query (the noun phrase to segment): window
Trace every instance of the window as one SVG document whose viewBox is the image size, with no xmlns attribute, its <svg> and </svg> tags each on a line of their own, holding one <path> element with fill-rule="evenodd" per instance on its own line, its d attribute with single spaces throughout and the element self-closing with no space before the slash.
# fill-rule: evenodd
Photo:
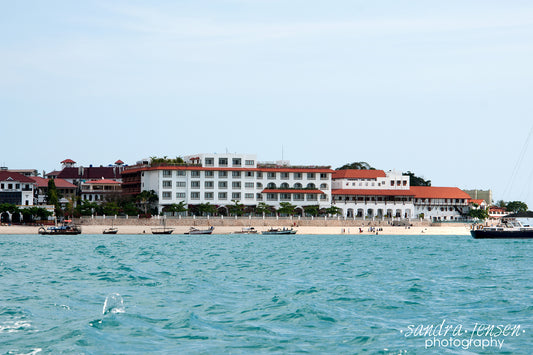
<svg viewBox="0 0 533 355">
<path fill-rule="evenodd" d="M 185 199 L 186 195 L 185 193 L 181 192 L 177 193 L 176 194 L 176 199 Z"/>
<path fill-rule="evenodd" d="M 291 199 L 291 195 L 289 194 L 281 194 L 280 197 L 281 201 L 290 201 Z"/>
<path fill-rule="evenodd" d="M 225 181 L 219 181 L 218 183 L 218 187 L 221 189 L 226 189 L 227 187 L 227 182 Z"/>
<path fill-rule="evenodd" d="M 307 179 L 315 179 L 315 173 L 307 173 Z"/>
<path fill-rule="evenodd" d="M 162 198 L 166 200 L 171 199 L 171 192 L 163 192 L 162 194 Z"/>
<path fill-rule="evenodd" d="M 186 171 L 184 170 L 178 170 L 177 172 L 177 176 L 184 176 L 186 175 Z"/>
<path fill-rule="evenodd" d="M 254 160 L 245 160 L 245 165 L 248 166 L 254 166 L 255 163 Z"/>
<path fill-rule="evenodd" d="M 316 188 L 315 184 L 311 183 L 310 182 L 307 186 L 308 189 L 316 189 Z"/>
<path fill-rule="evenodd" d="M 235 178 L 240 178 L 241 176 L 241 172 L 239 171 L 232 171 L 232 177 Z"/>
<path fill-rule="evenodd" d="M 273 194 L 269 193 L 268 195 L 267 193 L 267 201 L 277 201 L 277 194 Z"/>
<path fill-rule="evenodd" d="M 258 188 L 259 190 L 259 188 L 263 188 L 263 184 L 259 182 L 256 184 L 257 189 Z"/>
<path fill-rule="evenodd" d="M 236 182 L 232 182 L 232 188 L 235 189 L 240 189 L 241 187 L 241 182 L 237 181 Z"/>
<path fill-rule="evenodd" d="M 270 183 L 267 185 L 267 189 L 275 189 L 277 188 L 275 183 Z"/>
<path fill-rule="evenodd" d="M 200 177 L 200 171 L 191 171 L 191 177 Z"/>
<path fill-rule="evenodd" d="M 228 166 L 228 159 L 226 158 L 219 158 L 219 166 L 226 167 Z"/>
<path fill-rule="evenodd" d="M 289 179 L 289 173 L 285 172 L 281 172 L 283 173 L 280 173 L 281 179 Z"/>
<path fill-rule="evenodd" d="M 214 166 L 214 158 L 210 157 L 209 158 L 205 158 L 205 165 L 208 166 Z"/>
<path fill-rule="evenodd" d="M 317 195 L 315 194 L 308 194 L 307 196 L 307 200 L 310 201 L 316 201 L 317 199 Z"/>
<path fill-rule="evenodd" d="M 205 177 L 208 178 L 213 178 L 214 176 L 214 171 L 205 171 L 204 174 Z"/>
<path fill-rule="evenodd" d="M 8 189 L 13 189 L 13 184 L 9 183 L 8 185 Z"/>
<path fill-rule="evenodd" d="M 204 197 L 207 200 L 213 200 L 214 196 L 213 192 L 205 192 Z"/>
<path fill-rule="evenodd" d="M 200 181 L 191 181 L 191 188 L 200 188 Z"/>
<path fill-rule="evenodd" d="M 302 173 L 294 173 L 294 179 L 298 179 L 296 180 L 302 179 Z"/>
<path fill-rule="evenodd" d="M 295 189 L 302 189 L 303 187 L 301 183 L 295 183 L 294 186 Z"/>
<path fill-rule="evenodd" d="M 262 179 L 263 177 L 263 173 L 261 172 L 257 172 L 256 176 L 257 176 L 258 179 Z"/>
<path fill-rule="evenodd" d="M 227 171 L 219 171 L 218 174 L 219 178 L 226 178 L 227 176 Z"/>
<path fill-rule="evenodd" d="M 320 179 L 323 180 L 328 179 L 328 174 L 324 173 L 320 173 Z"/>
<path fill-rule="evenodd" d="M 219 192 L 218 195 L 218 199 L 221 200 L 227 200 L 227 193 L 225 192 Z"/>
<path fill-rule="evenodd" d="M 239 158 L 233 158 L 232 161 L 232 166 L 241 166 L 241 159 Z"/>
<path fill-rule="evenodd" d="M 328 189 L 327 184 L 321 184 L 320 187 L 320 189 L 327 189 L 327 187 Z"/>
<path fill-rule="evenodd" d="M 302 194 L 294 194 L 293 197 L 294 201 L 303 201 L 304 199 L 304 195 Z"/>
<path fill-rule="evenodd" d="M 240 200 L 241 198 L 241 193 L 239 193 L 233 192 L 232 195 L 232 200 Z"/>
<path fill-rule="evenodd" d="M 274 172 L 267 172 L 267 178 L 270 179 L 275 179 L 276 177 L 276 173 Z"/>
<path fill-rule="evenodd" d="M 206 189 L 213 189 L 214 187 L 214 182 L 212 181 L 205 181 L 204 185 Z"/>
<path fill-rule="evenodd" d="M 254 196 L 254 194 L 252 193 L 246 193 L 245 195 L 245 199 L 249 200 L 253 200 Z"/>
<path fill-rule="evenodd" d="M 184 181 L 177 181 L 176 183 L 176 187 L 179 188 L 185 188 L 186 186 L 186 182 Z"/>
<path fill-rule="evenodd" d="M 282 183 L 280 186 L 281 189 L 289 189 L 289 184 L 287 183 Z"/>
<path fill-rule="evenodd" d="M 254 183 L 252 182 L 245 182 L 245 188 L 249 189 L 250 188 L 254 188 Z"/>
<path fill-rule="evenodd" d="M 164 170 L 163 173 L 163 177 L 171 177 L 172 175 L 172 171 L 168 170 Z"/>
<path fill-rule="evenodd" d="M 394 186 L 394 181 L 391 180 L 390 183 L 391 186 Z"/>
<path fill-rule="evenodd" d="M 251 171 L 247 171 L 246 173 L 245 171 L 245 176 L 248 178 L 255 176 L 253 175 L 255 174 Z"/>
<path fill-rule="evenodd" d="M 165 188 L 172 188 L 172 181 L 170 180 L 163 180 L 162 183 L 162 187 Z"/>
<path fill-rule="evenodd" d="M 200 193 L 198 192 L 191 192 L 191 199 L 194 200 L 198 200 L 200 197 Z"/>
</svg>

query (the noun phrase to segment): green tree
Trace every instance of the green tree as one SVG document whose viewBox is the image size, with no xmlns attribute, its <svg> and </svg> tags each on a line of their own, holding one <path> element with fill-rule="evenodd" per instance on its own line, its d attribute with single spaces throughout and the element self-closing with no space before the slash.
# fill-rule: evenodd
<svg viewBox="0 0 533 355">
<path fill-rule="evenodd" d="M 431 180 L 425 180 L 422 178 L 417 176 L 413 173 L 410 171 L 405 172 L 407 173 L 403 173 L 403 175 L 408 175 L 410 179 L 410 186 L 431 186 Z"/>
<path fill-rule="evenodd" d="M 62 215 L 62 211 L 59 204 L 59 199 L 60 197 L 57 190 L 54 179 L 49 179 L 48 181 L 47 196 L 47 203 L 54 206 L 54 211 L 57 217 Z"/>
<path fill-rule="evenodd" d="M 488 211 L 484 209 L 470 209 L 469 213 L 468 214 L 470 217 L 475 218 L 482 220 L 484 220 L 488 218 L 489 216 Z"/>
<path fill-rule="evenodd" d="M 294 213 L 296 206 L 291 204 L 288 202 L 280 202 L 280 207 L 279 207 L 277 212 L 280 214 L 285 215 L 294 215 Z"/>
<path fill-rule="evenodd" d="M 273 213 L 273 209 L 275 211 L 274 207 L 266 204 L 267 203 L 261 202 L 256 206 L 255 211 L 255 213 L 258 214 L 262 215 L 265 214 L 265 215 Z"/>
<path fill-rule="evenodd" d="M 338 215 L 342 214 L 342 209 L 338 207 L 334 206 L 332 206 L 325 209 L 325 213 L 329 215 Z"/>
<path fill-rule="evenodd" d="M 231 215 L 242 216 L 244 212 L 244 206 L 237 200 L 233 200 L 231 201 L 235 204 L 233 205 L 228 206 L 228 210 L 230 214 Z"/>
<path fill-rule="evenodd" d="M 79 214 L 83 216 L 90 216 L 98 212 L 99 207 L 97 203 L 88 201 L 87 200 L 83 200 L 81 204 L 79 204 L 76 208 Z"/>
<path fill-rule="evenodd" d="M 320 208 L 318 205 L 313 205 L 309 206 L 303 206 L 305 214 L 307 215 L 316 216 L 314 217 L 318 216 Z"/>
<path fill-rule="evenodd" d="M 169 206 L 166 207 L 166 212 L 170 212 L 173 216 L 175 213 L 179 214 L 187 211 L 188 210 L 184 202 L 185 201 L 181 201 L 177 204 L 173 204 Z"/>
<path fill-rule="evenodd" d="M 515 213 L 518 212 L 524 212 L 528 211 L 528 207 L 527 204 L 521 201 L 511 201 L 506 204 L 506 210 L 509 212 Z"/>
<path fill-rule="evenodd" d="M 155 192 L 154 190 L 144 190 L 136 196 L 135 200 L 141 207 L 145 214 L 148 214 L 149 209 L 159 200 L 158 196 Z"/>
<path fill-rule="evenodd" d="M 354 163 L 349 163 L 342 166 L 342 167 L 335 169 L 338 170 L 354 169 L 359 170 L 374 170 L 376 169 L 369 164 L 370 163 L 364 162 L 352 162 Z"/>
<path fill-rule="evenodd" d="M 201 215 L 214 215 L 216 212 L 216 206 L 212 205 L 208 202 L 207 203 L 203 203 L 198 206 L 198 210 Z"/>
</svg>

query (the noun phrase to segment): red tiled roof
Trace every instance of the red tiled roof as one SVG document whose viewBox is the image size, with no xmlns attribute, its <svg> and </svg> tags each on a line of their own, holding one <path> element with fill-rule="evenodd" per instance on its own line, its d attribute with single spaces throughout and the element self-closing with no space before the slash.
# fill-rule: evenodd
<svg viewBox="0 0 533 355">
<path fill-rule="evenodd" d="M 485 202 L 484 201 L 483 199 L 473 199 L 469 201 L 472 203 L 476 203 L 474 204 L 480 205 Z"/>
<path fill-rule="evenodd" d="M 114 180 L 108 179 L 99 179 L 101 180 L 96 180 L 86 181 L 85 184 L 122 184 L 119 182 Z"/>
<path fill-rule="evenodd" d="M 114 167 L 67 167 L 62 170 L 57 176 L 58 178 L 69 179 L 101 179 L 102 177 L 106 179 L 116 179 L 120 177 L 120 168 Z"/>
<path fill-rule="evenodd" d="M 415 198 L 420 198 L 427 199 L 425 198 L 436 199 L 463 199 L 470 200 L 471 198 L 467 193 L 456 187 L 444 187 L 422 186 L 411 186 L 411 191 L 414 195 Z"/>
<path fill-rule="evenodd" d="M 58 188 L 76 188 L 76 185 L 72 184 L 69 182 L 63 179 L 54 179 L 55 186 Z M 34 180 L 38 187 L 47 187 L 49 179 L 44 178 L 40 177 L 29 177 L 33 180 Z"/>
<path fill-rule="evenodd" d="M 116 165 L 123 164 L 125 163 L 123 161 L 119 159 L 119 161 L 118 159 L 115 163 Z"/>
<path fill-rule="evenodd" d="M 12 181 L 27 183 L 34 183 L 34 181 L 30 178 L 22 174 L 14 172 L 6 171 L 0 171 L 0 181 L 8 181 L 9 177 L 10 179 L 11 177 Z"/>
<path fill-rule="evenodd" d="M 76 162 L 70 159 L 66 159 L 62 161 L 61 164 L 73 163 L 77 163 Z"/>
<path fill-rule="evenodd" d="M 412 196 L 414 195 L 412 191 L 408 190 L 378 189 L 332 189 L 332 195 L 344 195 L 367 196 Z"/>
<path fill-rule="evenodd" d="M 376 170 L 354 169 L 346 169 L 342 170 L 335 170 L 332 176 L 332 179 L 344 179 L 348 178 L 355 179 L 375 179 L 379 177 L 386 177 L 386 173 L 382 170 Z"/>
<path fill-rule="evenodd" d="M 265 189 L 261 192 L 264 193 L 274 193 L 295 194 L 324 194 L 324 192 L 320 190 L 304 189 Z"/>
</svg>

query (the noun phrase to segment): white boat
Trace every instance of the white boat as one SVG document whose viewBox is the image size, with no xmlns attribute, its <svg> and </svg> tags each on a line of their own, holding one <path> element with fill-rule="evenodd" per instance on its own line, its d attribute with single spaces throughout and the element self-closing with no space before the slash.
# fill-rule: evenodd
<svg viewBox="0 0 533 355">
<path fill-rule="evenodd" d="M 213 230 L 214 232 L 214 228 L 212 225 L 209 229 L 205 230 L 201 230 L 191 226 L 189 232 L 185 232 L 184 234 L 194 235 L 207 234 L 212 234 Z"/>
<path fill-rule="evenodd" d="M 256 234 L 259 232 L 253 227 L 245 227 L 246 228 L 242 228 L 240 231 L 236 231 L 231 234 Z"/>
</svg>

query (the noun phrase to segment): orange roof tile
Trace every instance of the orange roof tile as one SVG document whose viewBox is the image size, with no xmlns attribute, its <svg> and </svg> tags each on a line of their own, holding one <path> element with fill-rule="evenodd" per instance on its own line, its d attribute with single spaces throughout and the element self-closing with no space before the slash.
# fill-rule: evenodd
<svg viewBox="0 0 533 355">
<path fill-rule="evenodd" d="M 76 188 L 76 185 L 73 184 L 63 179 L 60 179 L 56 178 L 55 180 L 54 178 L 54 183 L 57 188 Z M 35 181 L 38 187 L 47 187 L 49 179 L 44 178 L 40 177 L 33 177 L 32 175 L 31 179 Z"/>
<path fill-rule="evenodd" d="M 354 169 L 347 169 L 343 170 L 337 170 L 332 174 L 332 179 L 344 179 L 348 178 L 355 179 L 375 179 L 379 177 L 386 177 L 386 173 L 382 170 L 376 170 Z"/>
<path fill-rule="evenodd" d="M 467 193 L 456 187 L 444 187 L 422 186 L 412 186 L 410 188 L 415 198 L 420 198 L 427 199 L 425 198 L 436 199 L 463 199 L 470 200 L 471 198 Z"/>
<path fill-rule="evenodd" d="M 119 182 L 114 180 L 108 179 L 98 179 L 100 180 L 94 180 L 84 182 L 87 184 L 122 184 Z"/>
</svg>

